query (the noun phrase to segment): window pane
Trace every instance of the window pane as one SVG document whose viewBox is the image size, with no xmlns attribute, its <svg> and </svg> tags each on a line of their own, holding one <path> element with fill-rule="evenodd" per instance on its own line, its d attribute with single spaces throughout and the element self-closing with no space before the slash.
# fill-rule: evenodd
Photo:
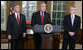
<svg viewBox="0 0 83 50">
<path fill-rule="evenodd" d="M 63 26 L 63 20 L 61 20 L 61 26 Z"/>
<path fill-rule="evenodd" d="M 57 1 L 53 1 L 53 4 L 57 4 Z"/>
<path fill-rule="evenodd" d="M 53 10 L 56 10 L 56 5 L 53 5 Z"/>
<path fill-rule="evenodd" d="M 56 18 L 56 12 L 53 12 L 52 15 L 53 18 Z"/>
<path fill-rule="evenodd" d="M 6 8 L 5 4 L 6 2 L 5 1 L 1 1 L 1 31 L 5 31 L 6 29 Z"/>
<path fill-rule="evenodd" d="M 57 10 L 57 1 L 53 1 L 53 10 Z"/>
<path fill-rule="evenodd" d="M 63 1 L 58 1 L 58 4 L 61 5 Z"/>
<path fill-rule="evenodd" d="M 63 18 L 65 16 L 65 12 L 63 12 L 62 15 Z"/>
<path fill-rule="evenodd" d="M 67 10 L 66 9 L 66 5 L 63 5 L 63 11 Z"/>
<path fill-rule="evenodd" d="M 58 5 L 58 11 L 62 10 L 61 9 L 61 5 Z"/>
<path fill-rule="evenodd" d="M 60 20 L 57 20 L 57 25 L 60 25 Z"/>
<path fill-rule="evenodd" d="M 61 12 L 57 12 L 57 17 L 59 20 L 61 16 Z"/>
<path fill-rule="evenodd" d="M 56 22 L 56 21 L 53 17 L 52 21 L 52 25 L 53 23 L 55 26 Z"/>
<path fill-rule="evenodd" d="M 24 13 L 26 17 L 26 20 L 31 20 L 31 15 L 32 17 L 33 12 L 35 12 L 37 8 L 36 5 L 37 7 L 37 2 L 35 1 L 23 1 L 22 11 L 23 15 Z M 25 12 L 26 12 L 26 13 L 25 14 Z"/>
<path fill-rule="evenodd" d="M 23 11 L 24 9 L 28 9 L 29 8 L 27 4 L 27 1 L 23 1 L 22 7 Z"/>
</svg>

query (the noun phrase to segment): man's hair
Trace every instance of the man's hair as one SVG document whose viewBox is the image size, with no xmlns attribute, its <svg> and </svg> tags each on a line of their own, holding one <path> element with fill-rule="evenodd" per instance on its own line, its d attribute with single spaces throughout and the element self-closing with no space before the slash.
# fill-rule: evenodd
<svg viewBox="0 0 83 50">
<path fill-rule="evenodd" d="M 20 4 L 16 4 L 15 6 L 14 4 L 14 8 L 16 6 L 20 6 Z"/>
<path fill-rule="evenodd" d="M 39 6 L 41 7 L 42 4 L 47 4 L 43 2 L 42 3 L 41 2 Z"/>
<path fill-rule="evenodd" d="M 75 6 L 71 6 L 70 8 L 74 8 L 76 11 L 76 7 Z"/>
<path fill-rule="evenodd" d="M 15 6 L 20 6 L 21 5 L 17 4 L 15 5 L 14 4 L 14 9 L 15 11 Z"/>
</svg>

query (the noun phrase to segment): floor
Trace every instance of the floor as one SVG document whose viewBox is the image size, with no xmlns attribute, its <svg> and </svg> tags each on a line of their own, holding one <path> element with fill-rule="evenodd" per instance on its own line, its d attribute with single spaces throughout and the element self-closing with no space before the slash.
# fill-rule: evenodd
<svg viewBox="0 0 83 50">
<path fill-rule="evenodd" d="M 8 49 L 8 44 L 6 43 L 2 43 L 1 45 L 1 49 Z M 78 44 L 74 44 L 76 45 L 75 49 L 82 49 L 82 45 Z M 62 49 L 62 43 L 60 43 L 60 48 L 58 49 Z M 8 43 L 10 44 L 9 47 L 10 49 L 10 45 L 12 44 Z"/>
</svg>

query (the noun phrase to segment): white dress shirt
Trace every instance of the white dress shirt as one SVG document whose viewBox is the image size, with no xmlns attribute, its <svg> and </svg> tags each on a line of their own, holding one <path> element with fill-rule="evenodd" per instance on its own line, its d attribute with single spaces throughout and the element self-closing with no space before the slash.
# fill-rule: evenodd
<svg viewBox="0 0 83 50">
<path fill-rule="evenodd" d="M 71 19 L 72 25 L 73 27 L 75 16 L 75 14 L 71 14 Z"/>
<path fill-rule="evenodd" d="M 40 11 L 40 15 L 42 16 L 42 11 Z M 43 18 L 44 16 L 44 11 L 43 13 Z"/>
<path fill-rule="evenodd" d="M 20 15 L 21 14 L 15 12 L 15 16 L 17 21 L 17 14 L 18 14 L 19 20 L 20 22 Z"/>
</svg>

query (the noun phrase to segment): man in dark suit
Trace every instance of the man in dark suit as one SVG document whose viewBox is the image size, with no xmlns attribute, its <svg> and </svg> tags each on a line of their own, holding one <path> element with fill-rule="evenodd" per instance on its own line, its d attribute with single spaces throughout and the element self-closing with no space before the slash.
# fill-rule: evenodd
<svg viewBox="0 0 83 50">
<path fill-rule="evenodd" d="M 26 35 L 25 33 L 26 31 L 26 20 L 24 15 L 19 12 L 20 11 L 20 7 L 17 3 L 17 5 L 15 5 L 14 10 L 16 12 L 8 16 L 7 27 L 8 39 L 11 40 L 11 49 L 21 49 L 22 47 L 23 41 L 23 37 L 27 36 Z"/>
<path fill-rule="evenodd" d="M 37 24 L 40 25 L 44 25 L 48 23 L 51 23 L 50 14 L 45 12 L 46 8 L 46 4 L 45 3 L 41 3 L 40 6 L 40 11 L 33 13 L 31 23 L 32 27 L 33 26 Z M 34 33 L 35 45 L 35 49 L 39 49 L 41 44 L 41 38 L 40 34 L 36 33 Z"/>
<path fill-rule="evenodd" d="M 75 44 L 78 32 L 79 28 L 80 30 L 80 25 L 81 21 L 79 16 L 75 15 L 75 12 L 76 8 L 74 7 L 70 7 L 70 14 L 65 16 L 64 19 L 63 23 L 64 25 L 64 31 L 63 40 L 63 44 L 62 49 L 67 49 L 68 43 L 69 45 L 69 49 L 75 49 Z"/>
</svg>

